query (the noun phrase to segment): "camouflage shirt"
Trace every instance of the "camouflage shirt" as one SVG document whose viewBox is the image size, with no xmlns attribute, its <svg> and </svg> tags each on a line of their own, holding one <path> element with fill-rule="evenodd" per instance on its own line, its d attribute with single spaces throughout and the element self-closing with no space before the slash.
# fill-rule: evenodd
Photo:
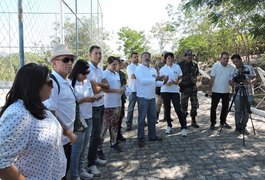
<svg viewBox="0 0 265 180">
<path fill-rule="evenodd" d="M 185 61 L 187 60 L 183 60 L 178 63 L 182 71 L 182 80 L 181 84 L 186 88 L 191 88 L 196 86 L 197 77 L 199 74 L 199 69 L 197 63 L 193 61 L 189 62 Z"/>
<path fill-rule="evenodd" d="M 119 72 L 121 86 L 123 86 L 127 84 L 127 80 L 126 75 L 124 72 L 120 71 Z M 122 98 L 122 103 L 125 103 L 126 101 L 126 97 L 124 93 L 121 98 Z"/>
</svg>

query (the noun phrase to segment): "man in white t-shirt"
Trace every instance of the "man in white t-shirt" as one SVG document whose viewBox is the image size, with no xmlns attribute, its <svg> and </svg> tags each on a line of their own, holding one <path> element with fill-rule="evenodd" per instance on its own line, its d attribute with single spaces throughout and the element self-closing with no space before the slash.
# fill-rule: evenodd
<svg viewBox="0 0 265 180">
<path fill-rule="evenodd" d="M 138 109 L 139 116 L 138 117 L 138 131 L 137 135 L 138 141 L 138 146 L 142 148 L 145 144 L 144 139 L 145 141 L 144 125 L 145 127 L 145 117 L 147 117 L 148 132 L 148 136 L 150 141 L 162 141 L 162 139 L 156 135 L 156 107 L 155 96 L 156 98 L 155 90 L 156 86 L 161 86 L 167 82 L 168 78 L 164 76 L 158 76 L 157 72 L 154 67 L 150 67 L 151 59 L 151 54 L 148 52 L 143 52 L 141 56 L 141 60 L 142 64 L 137 67 L 135 71 L 136 81 L 136 85 Z"/>
<path fill-rule="evenodd" d="M 71 146 L 71 142 L 73 144 L 76 139 L 76 135 L 73 133 L 75 117 L 76 113 L 75 112 L 76 109 L 75 98 L 72 90 L 68 83 L 67 76 L 72 71 L 72 67 L 74 62 L 74 54 L 69 51 L 66 45 L 62 44 L 58 44 L 53 48 L 51 52 L 51 56 L 48 60 L 52 65 L 53 70 L 51 76 L 54 84 L 55 84 L 51 94 L 50 98 L 44 101 L 45 106 L 55 115 L 62 125 L 64 130 L 64 135 L 63 141 L 64 149 L 67 160 L 67 171 L 70 166 Z M 66 177 L 62 178 L 66 180 Z"/>
<path fill-rule="evenodd" d="M 229 81 L 230 75 L 234 68 L 231 64 L 228 64 L 229 58 L 229 54 L 226 52 L 222 52 L 221 55 L 220 62 L 215 63 L 212 68 L 211 71 L 210 76 L 211 78 L 209 84 L 210 90 L 209 94 L 212 98 L 210 116 L 211 124 L 210 129 L 214 130 L 215 129 L 216 119 L 216 111 L 220 98 L 222 101 L 222 108 L 220 116 L 220 125 L 224 128 L 232 129 L 231 128 L 231 126 L 227 124 L 226 120 L 228 107 L 229 105 L 229 91 L 230 93 L 229 85 Z"/>
<path fill-rule="evenodd" d="M 88 168 L 93 175 L 94 173 L 94 176 L 100 176 L 101 174 L 96 165 L 96 164 L 105 165 L 107 164 L 107 161 L 104 156 L 103 151 L 98 149 L 101 139 L 102 124 L 103 122 L 104 107 L 103 90 L 104 88 L 108 89 L 109 87 L 107 80 L 103 77 L 103 71 L 101 67 L 99 67 L 99 64 L 102 58 L 101 48 L 98 46 L 94 45 L 90 47 L 89 52 L 89 58 L 90 74 L 88 77 L 88 81 L 90 81 L 96 96 L 102 97 L 99 100 L 92 103 L 92 130 L 88 154 Z"/>
<path fill-rule="evenodd" d="M 138 65 L 138 53 L 136 52 L 132 52 L 131 55 L 131 64 L 127 66 L 128 85 L 129 88 L 131 88 L 132 92 L 130 96 L 129 97 L 128 111 L 127 116 L 126 124 L 127 126 L 127 130 L 131 130 L 132 129 L 133 115 L 135 105 L 137 100 L 136 93 L 136 82 L 135 84 L 136 78 L 134 72 Z"/>
</svg>

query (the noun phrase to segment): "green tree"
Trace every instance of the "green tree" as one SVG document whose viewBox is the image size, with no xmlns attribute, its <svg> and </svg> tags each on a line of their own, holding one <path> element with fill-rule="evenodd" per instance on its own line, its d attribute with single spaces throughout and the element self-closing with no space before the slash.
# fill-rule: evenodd
<svg viewBox="0 0 265 180">
<path fill-rule="evenodd" d="M 106 59 L 106 54 L 109 54 L 110 50 L 109 46 L 105 43 L 104 42 L 100 42 L 97 40 L 99 36 L 104 36 L 101 38 L 105 40 L 109 38 L 109 33 L 107 32 L 103 32 L 95 26 L 91 29 L 91 19 L 86 17 L 81 17 L 80 21 L 78 21 L 78 49 L 76 53 L 76 37 L 75 26 L 75 22 L 71 21 L 71 19 L 67 18 L 64 23 L 65 39 L 65 44 L 67 44 L 69 49 L 73 52 L 79 56 L 79 58 L 87 59 L 87 57 L 88 51 L 90 46 L 95 45 L 99 45 L 104 51 L 104 59 Z M 56 35 L 52 37 L 51 45 L 54 46 L 54 45 L 59 43 L 60 42 L 60 38 Z M 58 23 L 54 23 L 54 29 L 55 31 L 59 31 L 60 27 Z M 93 19 L 93 24 L 95 24 L 96 19 Z M 58 34 L 60 33 L 55 33 Z"/>
<path fill-rule="evenodd" d="M 172 43 L 176 38 L 176 34 L 175 27 L 171 22 L 159 22 L 161 23 L 156 23 L 155 26 L 152 26 L 151 33 L 152 33 L 152 37 L 157 40 L 159 45 L 159 49 L 160 53 L 164 50 L 165 46 Z"/>
<path fill-rule="evenodd" d="M 119 30 L 118 34 L 119 38 L 119 43 L 120 45 L 118 50 L 123 50 L 124 54 L 127 55 L 134 51 L 140 53 L 149 49 L 148 46 L 148 42 L 143 31 L 141 31 L 139 32 L 128 27 L 123 27 Z"/>
<path fill-rule="evenodd" d="M 172 24 L 174 24 L 178 32 L 184 35 L 179 42 L 177 53 L 182 54 L 185 48 L 192 48 L 200 57 L 200 61 L 211 61 L 213 62 L 218 58 L 221 51 L 227 51 L 231 53 L 239 53 L 247 57 L 251 54 L 256 53 L 260 53 L 264 51 L 264 41 L 262 41 L 262 36 L 258 37 L 251 33 L 253 26 L 250 20 L 252 13 L 257 12 L 255 8 L 250 8 L 253 12 L 243 11 L 241 6 L 236 6 L 235 1 L 231 0 L 218 1 L 204 0 L 191 0 L 189 1 L 185 1 L 186 3 L 175 10 L 172 6 L 168 6 L 167 10 L 169 15 L 172 19 Z"/>
<path fill-rule="evenodd" d="M 13 81 L 17 72 L 18 71 L 20 67 L 19 60 L 19 53 L 15 53 L 8 56 L 0 57 L 0 80 L 7 81 Z M 34 53 L 28 52 L 27 51 L 24 55 L 25 60 L 25 64 L 32 62 L 39 64 L 46 64 L 47 66 L 47 60 L 46 62 L 44 56 L 41 56 Z"/>
</svg>

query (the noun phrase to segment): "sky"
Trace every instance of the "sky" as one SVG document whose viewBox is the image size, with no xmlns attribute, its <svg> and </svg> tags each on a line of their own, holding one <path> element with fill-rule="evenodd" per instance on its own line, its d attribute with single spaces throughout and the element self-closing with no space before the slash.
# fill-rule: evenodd
<svg viewBox="0 0 265 180">
<path fill-rule="evenodd" d="M 103 12 L 103 24 L 105 29 L 110 32 L 113 37 L 112 41 L 108 43 L 113 47 L 117 46 L 116 48 L 112 48 L 114 51 L 118 47 L 114 40 L 118 41 L 117 40 L 117 33 L 121 27 L 127 26 L 138 31 L 142 31 L 149 32 L 154 25 L 158 22 L 167 21 L 168 19 L 167 12 L 165 8 L 168 4 L 172 4 L 175 8 L 179 4 L 180 0 L 100 0 L 101 7 Z"/>
</svg>

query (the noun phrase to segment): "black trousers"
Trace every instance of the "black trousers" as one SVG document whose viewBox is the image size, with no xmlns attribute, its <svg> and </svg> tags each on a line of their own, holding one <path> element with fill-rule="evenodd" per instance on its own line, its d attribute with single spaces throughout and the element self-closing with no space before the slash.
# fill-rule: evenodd
<svg viewBox="0 0 265 180">
<path fill-rule="evenodd" d="M 187 124 L 183 114 L 181 110 L 180 99 L 180 95 L 181 94 L 177 93 L 161 92 L 161 96 L 163 100 L 164 109 L 165 113 L 165 119 L 167 122 L 168 126 L 172 127 L 171 118 L 170 120 L 171 106 L 171 100 L 173 104 L 173 106 L 174 108 L 179 120 L 180 126 L 181 124 L 181 129 L 186 128 L 187 128 Z"/>
<path fill-rule="evenodd" d="M 72 147 L 70 143 L 69 143 L 67 144 L 66 144 L 63 146 L 65 155 L 67 160 L 66 174 L 62 179 L 62 180 L 66 180 L 66 176 L 68 171 L 70 167 L 71 152 Z"/>
<path fill-rule="evenodd" d="M 98 149 L 101 139 L 101 133 L 103 121 L 104 110 L 104 106 L 101 106 L 97 107 L 93 107 L 92 110 L 92 131 L 90 139 L 89 149 L 88 154 L 88 167 L 94 165 L 95 165 L 95 161 L 97 157 Z"/>
<path fill-rule="evenodd" d="M 122 126 L 122 122 L 125 115 L 125 103 L 122 103 L 121 106 L 121 111 L 118 124 L 118 136 L 121 132 Z"/>
<path fill-rule="evenodd" d="M 212 95 L 212 99 L 211 106 L 210 116 L 211 124 L 216 124 L 216 110 L 219 103 L 220 99 L 222 100 L 222 108 L 220 116 L 220 124 L 226 123 L 227 112 L 229 105 L 229 93 L 214 93 L 213 91 Z"/>
</svg>

